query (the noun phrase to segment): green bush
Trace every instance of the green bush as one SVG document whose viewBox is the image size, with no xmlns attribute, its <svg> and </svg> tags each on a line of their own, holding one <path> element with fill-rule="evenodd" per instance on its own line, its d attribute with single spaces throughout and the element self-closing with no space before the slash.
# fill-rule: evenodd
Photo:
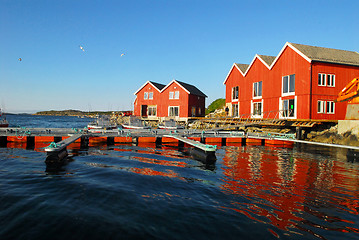
<svg viewBox="0 0 359 240">
<path fill-rule="evenodd" d="M 218 99 L 217 99 L 210 104 L 206 110 L 206 114 L 212 113 L 213 112 L 218 109 L 222 109 L 225 105 L 225 99 L 220 98 Z"/>
</svg>

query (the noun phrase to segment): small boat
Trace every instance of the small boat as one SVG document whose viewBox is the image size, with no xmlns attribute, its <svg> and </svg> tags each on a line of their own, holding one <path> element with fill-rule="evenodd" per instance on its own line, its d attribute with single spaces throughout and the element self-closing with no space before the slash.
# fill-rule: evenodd
<svg viewBox="0 0 359 240">
<path fill-rule="evenodd" d="M 93 130 L 91 131 L 98 130 L 109 130 L 116 129 L 117 127 L 117 125 L 115 123 L 111 122 L 110 118 L 108 116 L 102 115 L 104 116 L 98 116 L 96 120 L 88 124 L 87 128 L 89 129 L 87 130 Z"/>
<path fill-rule="evenodd" d="M 3 127 L 4 128 L 9 126 L 9 122 L 7 121 L 5 117 L 3 118 L 1 118 L 0 121 L 0 127 Z M 2 117 L 2 112 L 0 108 L 0 117 Z"/>
<path fill-rule="evenodd" d="M 184 129 L 184 127 L 180 125 L 173 119 L 168 119 L 170 120 L 165 120 L 157 126 L 159 127 L 157 128 L 164 129 L 172 130 L 179 129 Z"/>
<path fill-rule="evenodd" d="M 146 125 L 141 119 L 135 116 L 129 116 L 128 121 L 127 123 L 123 123 L 122 126 L 125 129 L 150 129 L 150 126 Z"/>
</svg>

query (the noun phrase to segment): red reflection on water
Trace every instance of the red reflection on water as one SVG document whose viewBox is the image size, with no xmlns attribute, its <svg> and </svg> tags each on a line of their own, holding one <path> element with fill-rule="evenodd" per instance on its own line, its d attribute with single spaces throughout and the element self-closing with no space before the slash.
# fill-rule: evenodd
<svg viewBox="0 0 359 240">
<path fill-rule="evenodd" d="M 265 148 L 265 151 L 250 147 L 232 147 L 226 149 L 226 153 L 223 159 L 224 169 L 224 173 L 223 184 L 220 186 L 223 191 L 242 196 L 247 200 L 243 202 L 235 202 L 232 209 L 241 213 L 253 220 L 263 222 L 269 221 L 273 225 L 280 229 L 287 230 L 292 227 L 297 227 L 300 222 L 310 225 L 307 221 L 300 216 L 302 212 L 307 212 L 327 222 L 339 222 L 353 224 L 354 222 L 344 219 L 338 217 L 328 216 L 321 211 L 314 210 L 318 201 L 325 205 L 329 203 L 345 211 L 358 214 L 359 205 L 358 196 L 353 199 L 336 198 L 331 195 L 325 196 L 325 192 L 336 193 L 342 194 L 343 189 L 335 186 L 346 186 L 350 177 L 344 174 L 345 168 L 334 161 L 324 161 L 308 160 L 294 157 L 293 154 L 273 148 Z M 358 232 L 357 228 L 349 227 L 340 227 L 329 230 L 340 231 Z M 326 226 L 320 226 L 317 224 L 313 224 L 314 227 L 324 229 L 329 228 Z M 349 184 L 358 188 L 358 182 Z M 344 210 L 345 207 L 350 210 Z"/>
<path fill-rule="evenodd" d="M 161 160 L 155 159 L 144 157 L 133 157 L 133 159 L 135 159 L 141 162 L 155 164 L 166 166 L 170 166 L 183 167 L 181 168 L 187 167 L 187 164 L 184 162 L 177 161 L 173 161 Z"/>
<path fill-rule="evenodd" d="M 172 170 L 168 170 L 165 172 L 157 171 L 150 168 L 141 168 L 133 167 L 129 169 L 131 172 L 144 175 L 153 176 L 161 176 L 173 178 L 177 178 L 183 180 L 185 180 L 181 177 L 179 177 L 179 175 L 173 171 Z"/>
</svg>

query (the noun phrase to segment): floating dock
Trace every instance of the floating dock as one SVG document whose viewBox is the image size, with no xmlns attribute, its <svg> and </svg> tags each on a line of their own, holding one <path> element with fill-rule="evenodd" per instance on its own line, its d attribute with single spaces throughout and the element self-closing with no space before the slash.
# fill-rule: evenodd
<svg viewBox="0 0 359 240">
<path fill-rule="evenodd" d="M 85 129 L 61 128 L 0 128 L 0 146 L 16 145 L 26 145 L 26 148 L 32 149 L 39 142 L 46 143 L 52 143 L 52 148 L 44 148 L 50 158 L 55 159 L 60 159 L 67 155 L 65 151 L 67 146 L 74 142 L 81 142 L 81 146 L 88 146 L 89 144 L 102 142 L 111 145 L 120 143 L 129 144 L 145 144 L 152 143 L 158 145 L 177 143 L 180 148 L 187 144 L 191 148 L 194 156 L 209 162 L 214 162 L 216 149 L 215 145 L 237 146 L 242 145 L 262 145 L 280 147 L 292 147 L 295 143 L 319 145 L 330 147 L 346 148 L 352 151 L 359 151 L 359 147 L 315 142 L 301 140 L 297 140 L 295 134 L 287 134 L 263 132 L 259 131 L 255 132 L 233 131 L 221 131 L 211 130 L 207 131 L 199 130 L 164 130 L 158 129 L 136 130 L 119 129 L 95 132 L 90 132 Z"/>
</svg>

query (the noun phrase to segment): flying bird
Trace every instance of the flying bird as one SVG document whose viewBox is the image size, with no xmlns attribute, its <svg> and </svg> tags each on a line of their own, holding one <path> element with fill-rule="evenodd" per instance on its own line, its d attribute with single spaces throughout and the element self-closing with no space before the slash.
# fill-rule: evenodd
<svg viewBox="0 0 359 240">
<path fill-rule="evenodd" d="M 85 52 L 84 48 L 80 45 L 81 46 L 79 46 L 82 51 Z"/>
<path fill-rule="evenodd" d="M 22 61 L 22 58 L 17 59 L 20 61 Z"/>
</svg>

